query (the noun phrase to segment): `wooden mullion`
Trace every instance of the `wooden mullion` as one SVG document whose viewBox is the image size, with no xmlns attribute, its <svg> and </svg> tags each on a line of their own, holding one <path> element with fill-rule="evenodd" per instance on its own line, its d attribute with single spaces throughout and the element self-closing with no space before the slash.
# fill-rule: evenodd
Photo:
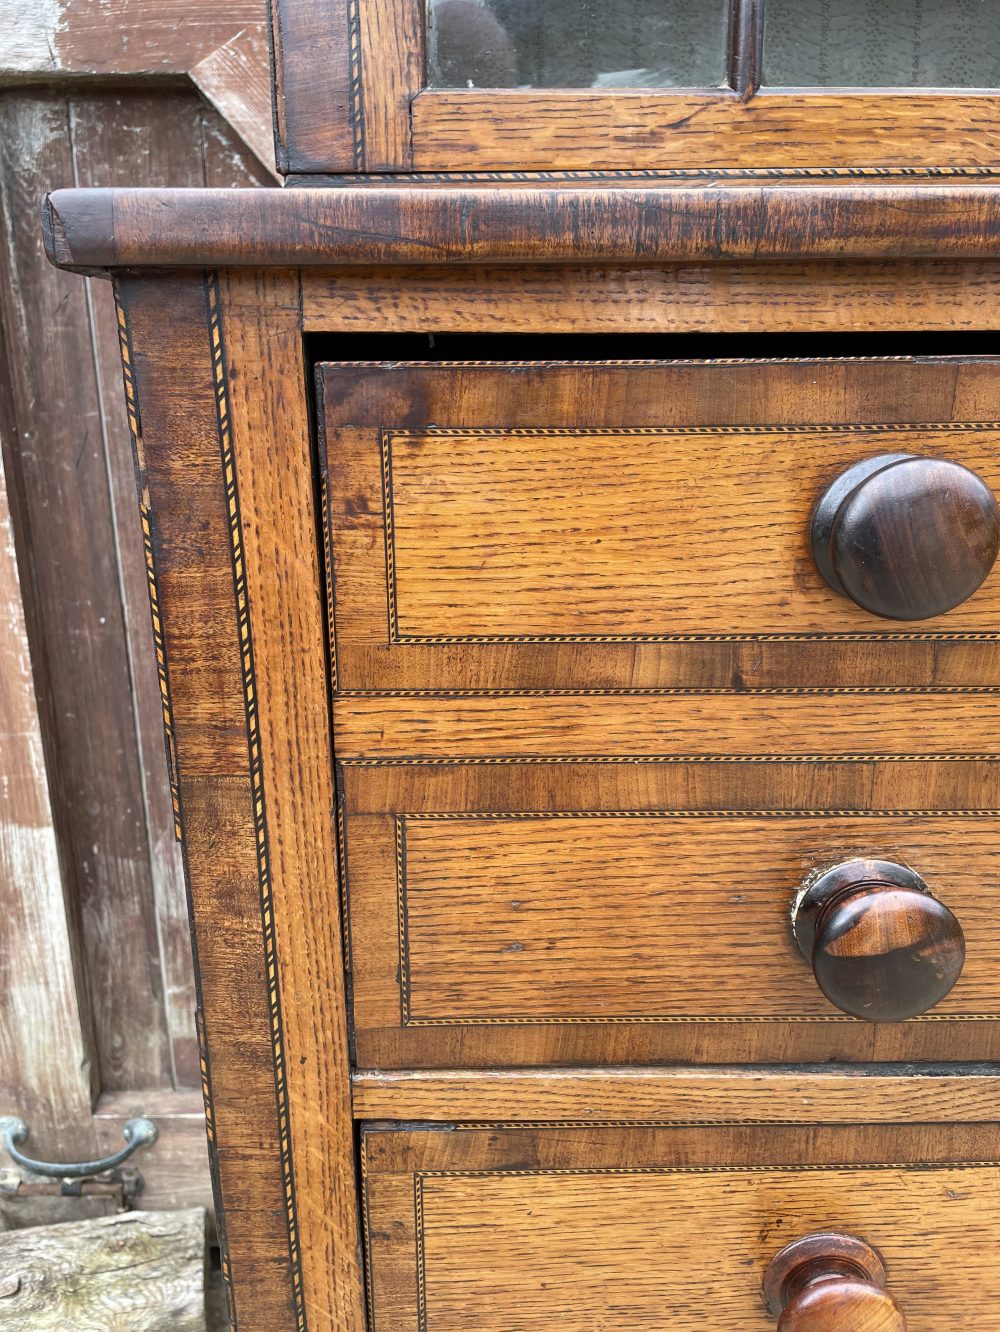
<svg viewBox="0 0 1000 1332">
<path fill-rule="evenodd" d="M 731 0 L 729 38 L 729 84 L 744 101 L 749 100 L 759 90 L 763 77 L 764 0 Z"/>
</svg>

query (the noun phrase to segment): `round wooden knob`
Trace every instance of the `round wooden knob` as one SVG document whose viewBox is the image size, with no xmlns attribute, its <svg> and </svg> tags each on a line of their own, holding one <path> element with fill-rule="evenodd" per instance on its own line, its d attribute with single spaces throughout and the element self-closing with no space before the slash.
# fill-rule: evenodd
<svg viewBox="0 0 1000 1332">
<path fill-rule="evenodd" d="M 948 994 L 961 974 L 966 954 L 963 930 L 953 913 L 932 895 L 923 880 L 909 867 L 892 861 L 852 860 L 835 866 L 806 881 L 793 908 L 793 928 L 797 942 L 826 997 L 843 1012 L 873 1022 L 899 1022 L 925 1013 Z"/>
<path fill-rule="evenodd" d="M 764 1294 L 770 1313 L 780 1315 L 777 1332 L 907 1332 L 906 1318 L 896 1299 L 885 1289 L 886 1271 L 882 1259 L 872 1247 L 856 1237 L 834 1234 L 816 1234 L 801 1239 L 783 1249 L 771 1263 L 764 1278 Z"/>
<path fill-rule="evenodd" d="M 955 462 L 906 454 L 885 454 L 862 461 L 843 472 L 821 497 L 812 518 L 812 549 L 820 572 L 831 587 L 874 615 L 897 620 L 918 620 L 940 615 L 969 598 L 987 578 L 1000 550 L 1000 509 L 991 490 L 978 475 Z"/>
</svg>

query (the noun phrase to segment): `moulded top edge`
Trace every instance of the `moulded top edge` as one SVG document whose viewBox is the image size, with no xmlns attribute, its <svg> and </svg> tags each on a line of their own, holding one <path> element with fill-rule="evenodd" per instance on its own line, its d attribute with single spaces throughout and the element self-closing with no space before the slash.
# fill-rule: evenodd
<svg viewBox="0 0 1000 1332">
<path fill-rule="evenodd" d="M 59 267 L 81 271 L 177 267 L 286 267 L 466 264 L 656 263 L 802 259 L 1000 258 L 1000 180 L 899 179 L 774 179 L 638 180 L 605 185 L 552 182 L 509 187 L 493 183 L 364 185 L 303 189 L 67 189 L 49 194 L 42 209 L 47 256 Z"/>
</svg>

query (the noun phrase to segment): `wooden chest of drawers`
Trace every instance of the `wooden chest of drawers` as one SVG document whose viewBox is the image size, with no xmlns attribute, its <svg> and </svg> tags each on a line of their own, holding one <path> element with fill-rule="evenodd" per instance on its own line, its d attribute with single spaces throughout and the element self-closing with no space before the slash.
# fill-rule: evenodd
<svg viewBox="0 0 1000 1332">
<path fill-rule="evenodd" d="M 525 89 L 507 94 L 488 133 L 482 91 L 413 90 L 414 6 L 290 2 L 278 15 L 279 129 L 298 188 L 272 192 L 60 191 L 46 207 L 49 255 L 64 267 L 112 273 L 116 288 L 178 832 L 185 846 L 200 983 L 205 1090 L 233 1323 L 242 1332 L 537 1332 L 765 1331 L 802 1332 L 1000 1332 L 1000 922 L 1000 757 L 994 712 L 1000 685 L 1000 365 L 992 334 L 1000 295 L 1000 175 L 990 167 L 992 96 L 858 95 L 883 126 L 885 146 L 843 99 L 844 144 L 821 129 L 832 102 L 795 95 L 804 137 L 784 144 L 776 93 L 727 101 L 674 91 L 643 95 L 549 93 L 530 103 L 545 133 L 525 147 Z M 607 135 L 608 168 L 582 177 L 565 119 L 585 108 Z M 704 160 L 676 110 L 711 114 L 726 163 Z M 537 176 L 398 177 L 449 158 L 455 171 L 505 170 L 514 151 Z M 337 90 L 349 46 L 348 123 L 302 90 Z M 648 136 L 659 125 L 679 163 L 656 176 Z M 758 4 L 735 4 L 737 47 L 761 16 Z M 950 118 L 959 102 L 981 117 L 966 137 Z"/>
</svg>

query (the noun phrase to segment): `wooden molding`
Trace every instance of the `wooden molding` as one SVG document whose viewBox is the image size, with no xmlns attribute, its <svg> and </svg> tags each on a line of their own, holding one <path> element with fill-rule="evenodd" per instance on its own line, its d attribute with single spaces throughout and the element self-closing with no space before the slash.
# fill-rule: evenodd
<svg viewBox="0 0 1000 1332">
<path fill-rule="evenodd" d="M 293 191 L 121 189 L 58 190 L 47 197 L 43 213 L 47 253 L 55 265 L 82 272 L 117 267 L 294 266 L 371 264 L 631 262 L 652 264 L 682 260 L 946 258 L 1000 258 L 1000 183 L 965 179 L 947 184 L 901 178 L 876 181 L 630 181 L 612 185 L 435 186 L 373 185 Z"/>
<path fill-rule="evenodd" d="M 267 32 L 262 22 L 250 25 L 229 39 L 189 69 L 189 76 L 196 86 L 276 180 L 280 179 L 276 169 Z"/>
<path fill-rule="evenodd" d="M 867 1123 L 994 1122 L 997 1114 L 998 1078 L 985 1075 L 920 1074 L 792 1069 L 785 1071 L 703 1067 L 699 1068 L 579 1068 L 476 1072 L 457 1069 L 408 1072 L 357 1070 L 352 1079 L 355 1118 L 366 1120 L 477 1122 L 562 1122 L 585 1125 L 628 1122 L 783 1123 Z"/>
</svg>

